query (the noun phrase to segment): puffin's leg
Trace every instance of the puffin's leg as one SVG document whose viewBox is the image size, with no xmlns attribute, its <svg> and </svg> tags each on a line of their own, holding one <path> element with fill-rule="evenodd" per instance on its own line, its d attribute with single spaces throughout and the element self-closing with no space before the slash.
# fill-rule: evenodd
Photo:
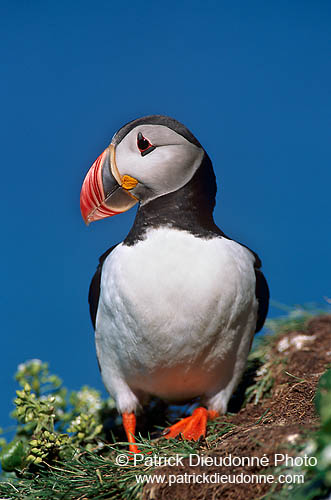
<svg viewBox="0 0 331 500">
<path fill-rule="evenodd" d="M 131 413 L 124 413 L 122 414 L 122 418 L 124 429 L 126 433 L 129 444 L 129 451 L 133 453 L 140 453 L 140 451 L 137 446 L 136 444 L 135 437 L 136 419 L 135 415 L 132 411 Z"/>
<path fill-rule="evenodd" d="M 206 433 L 207 420 L 209 419 L 212 420 L 218 417 L 219 413 L 214 410 L 208 410 L 203 407 L 198 407 L 193 411 L 192 415 L 181 420 L 163 431 L 163 435 L 166 439 L 173 438 L 179 435 L 181 435 L 184 439 L 197 441 L 202 436 L 204 437 Z"/>
</svg>

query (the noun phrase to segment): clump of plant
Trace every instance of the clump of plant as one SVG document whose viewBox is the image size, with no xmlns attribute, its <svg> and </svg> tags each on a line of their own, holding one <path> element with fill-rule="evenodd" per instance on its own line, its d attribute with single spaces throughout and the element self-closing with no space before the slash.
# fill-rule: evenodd
<svg viewBox="0 0 331 500">
<path fill-rule="evenodd" d="M 15 438 L 8 444 L 2 437 L 0 443 L 1 450 L 0 455 L 1 466 L 4 471 L 20 470 L 31 464 L 38 465 L 45 460 L 49 463 L 55 460 L 72 458 L 78 451 L 80 447 L 90 450 L 97 445 L 102 432 L 101 414 L 106 408 L 110 409 L 114 406 L 112 400 L 102 401 L 99 392 L 86 386 L 79 391 L 68 392 L 62 385 L 62 381 L 55 375 L 49 373 L 48 364 L 35 359 L 19 365 L 15 377 L 22 389 L 16 391 L 17 396 L 14 402 L 16 407 L 12 415 L 18 422 Z"/>
</svg>

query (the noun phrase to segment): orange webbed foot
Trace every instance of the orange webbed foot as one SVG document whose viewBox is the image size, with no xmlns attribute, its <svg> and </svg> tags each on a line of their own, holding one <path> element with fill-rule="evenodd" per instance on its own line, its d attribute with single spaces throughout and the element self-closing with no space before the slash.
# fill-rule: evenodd
<svg viewBox="0 0 331 500">
<path fill-rule="evenodd" d="M 201 437 L 205 437 L 206 433 L 207 420 L 210 419 L 211 420 L 218 417 L 219 413 L 213 410 L 208 410 L 202 407 L 199 407 L 194 410 L 191 416 L 185 418 L 181 420 L 175 424 L 164 430 L 163 435 L 166 439 L 173 438 L 179 435 L 184 439 L 198 441 Z"/>
</svg>

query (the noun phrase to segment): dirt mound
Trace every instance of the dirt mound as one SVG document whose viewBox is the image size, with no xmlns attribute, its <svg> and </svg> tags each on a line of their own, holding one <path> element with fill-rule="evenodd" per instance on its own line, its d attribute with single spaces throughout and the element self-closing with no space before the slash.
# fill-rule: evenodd
<svg viewBox="0 0 331 500">
<path fill-rule="evenodd" d="M 289 457 L 298 455 L 292 446 L 306 441 L 307 433 L 318 427 L 318 420 L 313 402 L 318 381 L 331 361 L 331 315 L 313 318 L 304 330 L 284 333 L 274 338 L 269 346 L 266 362 L 257 372 L 255 379 L 256 387 L 256 397 L 258 391 L 269 387 L 269 391 L 256 405 L 253 400 L 237 413 L 224 416 L 218 420 L 215 430 L 231 424 L 231 430 L 221 437 L 213 449 L 209 449 L 208 442 L 204 443 L 199 453 L 209 457 L 210 466 L 193 464 L 186 459 L 177 467 L 160 467 L 154 471 L 154 476 L 167 474 L 167 480 L 161 484 L 147 484 L 144 488 L 143 496 L 144 500 L 167 499 L 175 500 L 194 499 L 224 499 L 246 500 L 262 498 L 271 489 L 275 491 L 282 486 L 278 483 L 244 483 L 234 484 L 233 477 L 227 482 L 212 482 L 217 475 L 237 476 L 257 474 L 268 475 L 268 467 L 275 465 L 275 454 L 282 454 Z M 203 474 L 210 476 L 210 481 L 199 484 L 187 476 L 203 478 Z M 253 463 L 239 463 L 238 457 L 254 458 Z M 235 456 L 234 464 L 228 465 Z"/>
</svg>

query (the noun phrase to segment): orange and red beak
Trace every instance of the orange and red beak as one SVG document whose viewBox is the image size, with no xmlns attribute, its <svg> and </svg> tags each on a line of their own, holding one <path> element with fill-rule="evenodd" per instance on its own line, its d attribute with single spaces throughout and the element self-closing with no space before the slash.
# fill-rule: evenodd
<svg viewBox="0 0 331 500">
<path fill-rule="evenodd" d="M 118 214 L 128 210 L 137 203 L 138 199 L 129 191 L 137 185 L 137 180 L 127 175 L 121 176 L 116 165 L 114 144 L 111 144 L 96 160 L 88 172 L 84 180 L 81 191 L 80 200 L 81 213 L 84 220 L 87 225 L 93 221 L 98 220 Z"/>
</svg>

